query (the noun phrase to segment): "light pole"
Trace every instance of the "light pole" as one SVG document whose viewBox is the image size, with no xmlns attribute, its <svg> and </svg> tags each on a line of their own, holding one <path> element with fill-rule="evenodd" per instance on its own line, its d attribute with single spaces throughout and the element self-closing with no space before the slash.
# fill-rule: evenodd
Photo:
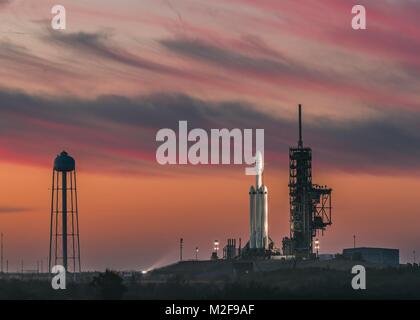
<svg viewBox="0 0 420 320">
<path fill-rule="evenodd" d="M 218 257 L 219 246 L 219 242 L 220 241 L 216 240 L 214 242 L 214 252 L 216 253 L 216 257 Z"/>
<path fill-rule="evenodd" d="M 184 260 L 183 259 L 183 254 L 182 256 L 183 250 L 183 240 L 184 242 L 183 238 L 180 238 L 180 261 Z"/>
<path fill-rule="evenodd" d="M 318 259 L 319 255 L 319 248 L 320 248 L 319 244 L 319 240 L 317 238 L 315 241 L 316 256 Z"/>
<path fill-rule="evenodd" d="M 195 249 L 195 257 L 198 262 L 198 255 L 199 249 L 197 246 Z"/>
<path fill-rule="evenodd" d="M 3 273 L 4 272 L 3 265 L 4 254 L 3 249 L 4 249 L 3 246 L 3 233 L 1 233 L 1 250 L 0 248 L 1 252 L 1 273 Z"/>
</svg>

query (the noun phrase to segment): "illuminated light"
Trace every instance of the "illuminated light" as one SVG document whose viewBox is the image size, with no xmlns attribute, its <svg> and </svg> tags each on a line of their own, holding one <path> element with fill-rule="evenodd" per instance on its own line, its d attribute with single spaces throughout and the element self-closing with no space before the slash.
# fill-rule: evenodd
<svg viewBox="0 0 420 320">
<path fill-rule="evenodd" d="M 147 274 L 148 271 L 146 270 L 144 270 L 140 272 L 144 275 Z"/>
<path fill-rule="evenodd" d="M 220 241 L 216 240 L 214 242 L 214 251 L 217 253 L 219 249 L 219 242 Z"/>
<path fill-rule="evenodd" d="M 318 239 L 316 239 L 315 242 L 315 249 L 317 250 L 321 249 L 320 248 L 319 242 L 320 243 Z"/>
</svg>

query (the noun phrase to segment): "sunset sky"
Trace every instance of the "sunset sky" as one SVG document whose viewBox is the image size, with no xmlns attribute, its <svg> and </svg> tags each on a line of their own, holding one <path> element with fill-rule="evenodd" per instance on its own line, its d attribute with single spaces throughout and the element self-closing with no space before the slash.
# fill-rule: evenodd
<svg viewBox="0 0 420 320">
<path fill-rule="evenodd" d="M 248 239 L 248 190 L 255 178 L 244 175 L 244 166 L 161 166 L 156 161 L 156 132 L 162 128 L 177 128 L 179 120 L 187 120 L 190 128 L 265 128 L 265 182 L 269 189 L 269 234 L 278 246 L 289 231 L 288 174 L 288 147 L 297 143 L 297 104 L 302 102 L 304 110 L 304 144 L 313 148 L 313 182 L 333 188 L 333 224 L 320 239 L 321 253 L 336 253 L 353 245 L 353 233 L 357 238 L 357 245 L 399 248 L 402 262 L 412 261 L 413 249 L 420 253 L 420 114 L 420 0 L 347 1 L 343 0 L 60 0 L 67 13 L 67 30 L 57 32 L 51 28 L 51 9 L 58 1 L 40 0 L 0 0 L 0 231 L 5 234 L 5 258 L 9 260 L 9 271 L 15 271 L 24 259 L 25 268 L 34 268 L 41 258 L 47 266 L 52 163 L 56 155 L 64 149 L 77 159 L 82 269 L 147 269 L 176 261 L 178 257 L 178 238 L 185 238 L 185 258 L 193 258 L 196 245 L 200 248 L 199 258 L 208 258 L 215 238 L 224 244 L 227 238 Z M 366 5 L 368 30 L 353 30 L 351 9 L 354 4 Z"/>
</svg>

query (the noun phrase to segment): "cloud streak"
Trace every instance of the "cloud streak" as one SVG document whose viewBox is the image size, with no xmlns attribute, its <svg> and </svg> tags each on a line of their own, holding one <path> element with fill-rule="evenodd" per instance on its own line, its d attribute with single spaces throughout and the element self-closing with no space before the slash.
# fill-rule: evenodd
<svg viewBox="0 0 420 320">
<path fill-rule="evenodd" d="M 181 76 L 186 74 L 185 73 L 175 68 L 158 63 L 152 61 L 133 54 L 111 43 L 111 37 L 105 33 L 89 33 L 85 32 L 71 33 L 67 33 L 51 32 L 47 38 L 48 41 L 51 40 L 58 45 L 64 46 L 70 49 L 104 59 L 131 67 L 158 73 Z"/>
<path fill-rule="evenodd" d="M 22 91 L 0 91 L 2 157 L 25 161 L 27 153 L 36 163 L 46 165 L 46 155 L 59 152 L 64 147 L 80 151 L 81 157 L 114 169 L 118 162 L 123 166 L 135 167 L 153 162 L 155 148 L 154 135 L 158 129 L 165 127 L 175 128 L 179 120 L 188 120 L 192 126 L 206 128 L 229 127 L 266 129 L 267 147 L 274 159 L 287 156 L 287 146 L 295 141 L 295 123 L 281 113 L 298 100 L 311 105 L 311 120 L 304 125 L 309 142 L 319 150 L 324 150 L 319 156 L 323 163 L 347 170 L 359 169 L 365 171 L 377 168 L 404 169 L 410 165 L 417 169 L 418 136 L 413 128 L 419 125 L 418 93 L 415 89 L 419 82 L 418 29 L 413 27 L 413 14 L 420 7 L 414 2 L 377 5 L 369 0 L 369 30 L 358 34 L 350 29 L 350 5 L 330 0 L 315 5 L 293 1 L 263 1 L 237 0 L 235 4 L 248 5 L 247 10 L 231 12 L 232 2 L 218 1 L 217 10 L 211 11 L 211 23 L 200 20 L 204 12 L 208 14 L 213 7 L 208 5 L 202 10 L 195 6 L 179 6 L 185 28 L 168 30 L 175 15 L 166 16 L 161 10 L 152 10 L 150 18 L 142 21 L 153 29 L 150 35 L 136 32 L 116 41 L 109 32 L 89 32 L 81 30 L 69 32 L 42 31 L 34 46 L 4 41 L 0 44 L 0 60 L 5 66 L 4 77 L 23 87 Z M 48 84 L 47 93 L 30 94 L 37 91 L 34 83 Z M 127 30 L 128 25 L 120 21 L 112 35 Z M 323 115 L 326 111 L 333 110 L 337 123 Z M 379 115 L 375 118 L 362 117 L 360 111 Z M 392 26 L 399 26 L 405 33 L 402 37 Z M 392 62 L 386 68 L 381 65 L 382 58 Z M 59 54 L 49 56 L 51 49 L 60 49 Z M 89 18 L 97 19 L 94 12 L 87 10 Z M 14 87 L 3 79 L 2 87 Z M 392 16 L 391 9 L 398 10 L 398 17 Z M 238 24 L 241 28 L 230 29 L 231 24 Z M 378 55 L 378 63 L 372 60 L 372 55 Z M 77 7 L 80 13 L 89 7 Z M 113 9 L 110 4 L 102 10 Z M 104 30 L 99 25 L 93 30 Z M 328 19 L 335 14 L 338 19 Z M 38 141 L 46 141 L 40 147 Z"/>
<path fill-rule="evenodd" d="M 276 117 L 261 111 L 249 104 L 236 101 L 211 102 L 180 94 L 156 94 L 131 98 L 120 96 L 102 96 L 95 99 L 79 99 L 66 97 L 46 98 L 16 92 L 0 91 L 1 152 L 3 159 L 37 163 L 43 165 L 50 165 L 51 157 L 63 148 L 68 148 L 78 155 L 89 169 L 131 170 L 138 171 L 140 166 L 146 171 L 155 167 L 156 133 L 160 128 L 172 128 L 176 131 L 179 120 L 187 120 L 191 129 L 197 127 L 206 129 L 217 128 L 265 128 L 267 159 L 282 168 L 283 166 L 277 163 L 278 159 L 286 159 L 289 145 L 294 145 L 296 140 L 296 122 L 285 117 Z M 319 163 L 341 170 L 368 172 L 376 172 L 380 170 L 413 172 L 420 170 L 420 135 L 416 128 L 420 127 L 420 113 L 408 111 L 404 113 L 383 113 L 375 118 L 335 122 L 327 118 L 310 119 L 305 122 L 304 133 L 305 142 L 314 147 Z"/>
<path fill-rule="evenodd" d="M 20 213 L 25 212 L 29 210 L 28 208 L 20 207 L 14 207 L 0 206 L 0 214 L 7 214 Z"/>
<path fill-rule="evenodd" d="M 380 100 L 402 105 L 413 106 L 413 102 L 403 97 L 392 95 L 385 91 L 366 85 L 358 79 L 353 79 L 331 69 L 325 69 L 315 68 L 278 52 L 254 40 L 251 44 L 251 50 L 259 53 L 251 55 L 236 51 L 225 46 L 220 46 L 197 39 L 177 38 L 175 39 L 164 39 L 159 42 L 167 49 L 190 59 L 213 65 L 224 71 L 228 70 L 232 72 L 261 80 L 269 85 L 278 84 L 311 92 L 318 92 L 323 89 L 325 93 L 353 98 L 357 96 L 371 102 Z M 375 82 L 381 81 L 385 84 L 395 86 L 395 81 L 385 80 L 383 75 L 380 81 L 376 76 Z M 366 77 L 373 77 L 367 73 Z"/>
</svg>

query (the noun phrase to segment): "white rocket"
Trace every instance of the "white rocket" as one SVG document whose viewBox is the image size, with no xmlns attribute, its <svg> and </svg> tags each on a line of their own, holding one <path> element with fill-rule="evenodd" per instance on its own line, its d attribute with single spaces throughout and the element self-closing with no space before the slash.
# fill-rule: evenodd
<svg viewBox="0 0 420 320">
<path fill-rule="evenodd" d="M 268 239 L 268 189 L 263 183 L 263 175 L 264 165 L 261 152 L 257 152 L 256 157 L 256 186 L 251 186 L 249 193 L 250 197 L 250 236 L 249 249 L 268 249 L 269 240 Z"/>
</svg>

